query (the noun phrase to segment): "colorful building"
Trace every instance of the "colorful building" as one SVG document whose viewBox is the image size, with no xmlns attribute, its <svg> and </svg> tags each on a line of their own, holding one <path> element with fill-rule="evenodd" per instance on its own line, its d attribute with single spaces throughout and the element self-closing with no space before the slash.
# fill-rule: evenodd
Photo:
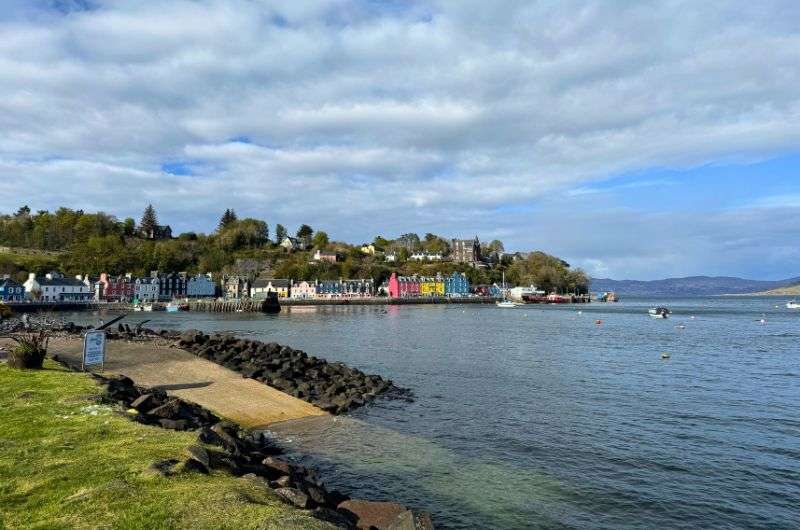
<svg viewBox="0 0 800 530">
<path fill-rule="evenodd" d="M 137 278 L 134 282 L 134 300 L 141 302 L 150 302 L 157 301 L 159 297 L 159 281 L 155 278 L 148 277 L 144 278 Z"/>
<path fill-rule="evenodd" d="M 372 297 L 375 291 L 373 279 L 347 279 L 345 280 L 341 280 L 341 295 L 349 297 Z"/>
<path fill-rule="evenodd" d="M 342 292 L 342 283 L 338 280 L 323 280 L 318 283 L 317 293 L 319 297 L 326 297 L 328 298 L 341 296 Z"/>
<path fill-rule="evenodd" d="M 248 279 L 238 276 L 229 276 L 223 278 L 221 281 L 222 292 L 224 297 L 228 299 L 235 299 L 246 298 L 250 296 L 250 283 Z"/>
<path fill-rule="evenodd" d="M 199 274 L 188 279 L 186 290 L 186 296 L 189 298 L 211 298 L 216 296 L 216 285 L 213 280 L 211 274 Z"/>
<path fill-rule="evenodd" d="M 290 293 L 290 297 L 293 299 L 314 299 L 317 295 L 317 282 L 313 281 L 300 281 L 298 282 L 292 282 Z"/>
<path fill-rule="evenodd" d="M 152 271 L 150 276 L 158 281 L 159 291 L 158 295 L 160 300 L 171 300 L 187 297 L 187 277 L 186 273 L 174 273 L 160 274 L 156 271 Z"/>
<path fill-rule="evenodd" d="M 454 272 L 451 275 L 444 278 L 444 287 L 445 295 L 450 296 L 467 296 L 470 292 L 470 285 L 469 281 L 464 273 Z"/>
<path fill-rule="evenodd" d="M 101 273 L 99 279 L 96 284 L 97 288 L 98 299 L 105 300 L 110 302 L 131 301 L 135 296 L 135 289 L 136 285 L 130 276 L 111 277 L 106 273 Z"/>
<path fill-rule="evenodd" d="M 416 297 L 420 296 L 420 280 L 415 276 L 405 277 L 407 276 L 398 276 L 393 272 L 389 279 L 389 296 L 393 298 L 399 298 Z"/>
<path fill-rule="evenodd" d="M 441 277 L 423 277 L 419 279 L 419 295 L 425 297 L 429 297 L 444 296 L 445 292 L 444 282 Z"/>
<path fill-rule="evenodd" d="M 25 289 L 23 285 L 6 276 L 0 280 L 0 302 L 22 302 L 25 298 Z"/>
<path fill-rule="evenodd" d="M 93 297 L 93 291 L 88 282 L 84 282 L 82 278 L 66 278 L 60 273 L 53 272 L 48 274 L 43 278 L 37 278 L 36 273 L 30 273 L 27 281 L 23 284 L 26 292 L 26 297 L 36 300 L 47 302 L 81 302 L 90 301 Z"/>
</svg>

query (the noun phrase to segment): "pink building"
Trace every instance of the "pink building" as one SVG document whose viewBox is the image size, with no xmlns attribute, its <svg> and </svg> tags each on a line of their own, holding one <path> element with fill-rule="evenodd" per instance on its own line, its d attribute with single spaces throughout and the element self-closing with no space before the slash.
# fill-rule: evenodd
<svg viewBox="0 0 800 530">
<path fill-rule="evenodd" d="M 317 286 L 316 282 L 300 281 L 291 285 L 290 297 L 294 299 L 312 299 L 316 297 L 317 293 Z"/>
<path fill-rule="evenodd" d="M 129 301 L 133 299 L 135 294 L 135 284 L 129 276 L 124 276 L 113 278 L 106 273 L 101 273 L 98 283 L 102 286 L 102 299 L 109 301 Z"/>
<path fill-rule="evenodd" d="M 397 277 L 396 273 L 392 273 L 388 283 L 389 287 L 389 296 L 392 298 L 397 298 L 416 297 L 420 295 L 420 282 L 418 278 L 414 276 L 409 277 L 401 276 Z"/>
</svg>

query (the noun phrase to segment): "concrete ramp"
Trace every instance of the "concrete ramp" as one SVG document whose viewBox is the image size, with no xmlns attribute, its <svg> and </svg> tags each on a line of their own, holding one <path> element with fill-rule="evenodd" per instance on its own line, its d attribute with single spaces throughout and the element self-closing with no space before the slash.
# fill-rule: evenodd
<svg viewBox="0 0 800 530">
<path fill-rule="evenodd" d="M 212 362 L 193 355 L 181 349 L 154 341 L 137 342 L 109 341 L 107 347 L 105 373 L 116 373 L 126 375 L 142 386 L 161 388 L 171 394 L 204 407 L 218 415 L 247 428 L 263 427 L 279 422 L 314 416 L 324 416 L 328 414 L 315 406 L 252 379 L 244 378 L 239 374 Z M 68 359 L 70 363 L 80 365 L 82 354 L 82 340 L 76 338 L 60 339 L 51 340 L 49 350 Z"/>
</svg>

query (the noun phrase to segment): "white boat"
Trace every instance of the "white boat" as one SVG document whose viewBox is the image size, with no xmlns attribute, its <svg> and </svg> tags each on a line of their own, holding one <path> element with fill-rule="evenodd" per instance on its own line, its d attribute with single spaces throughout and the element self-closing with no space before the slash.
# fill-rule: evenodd
<svg viewBox="0 0 800 530">
<path fill-rule="evenodd" d="M 143 311 L 146 312 L 152 312 L 154 309 L 152 304 L 146 304 L 142 306 Z"/>
<path fill-rule="evenodd" d="M 791 301 L 786 303 L 786 308 L 789 309 L 800 309 L 800 303 L 794 300 Z"/>
<path fill-rule="evenodd" d="M 139 304 L 135 304 L 133 307 L 133 311 L 136 312 L 142 312 L 143 310 L 143 306 Z"/>
<path fill-rule="evenodd" d="M 649 315 L 653 318 L 657 318 L 664 319 L 668 318 L 670 314 L 670 310 L 664 307 L 658 307 L 656 308 L 651 308 L 649 311 Z"/>
<path fill-rule="evenodd" d="M 166 311 L 169 312 L 176 312 L 180 311 L 180 305 L 175 302 L 171 302 L 166 305 Z"/>
<path fill-rule="evenodd" d="M 504 272 L 503 270 L 502 284 L 503 300 L 496 302 L 496 305 L 501 308 L 515 308 L 518 304 L 512 301 L 507 298 L 507 293 L 505 283 Z"/>
</svg>

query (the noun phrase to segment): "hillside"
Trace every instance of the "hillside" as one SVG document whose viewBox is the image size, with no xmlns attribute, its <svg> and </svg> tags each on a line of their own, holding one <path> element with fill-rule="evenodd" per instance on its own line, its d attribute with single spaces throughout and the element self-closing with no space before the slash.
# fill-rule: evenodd
<svg viewBox="0 0 800 530">
<path fill-rule="evenodd" d="M 747 294 L 772 290 L 794 285 L 800 283 L 800 278 L 795 278 L 778 281 L 765 281 L 745 279 L 736 277 L 722 277 L 695 276 L 691 277 L 646 281 L 630 280 L 596 279 L 591 279 L 591 292 L 613 291 L 622 296 L 708 296 L 728 294 Z"/>
<path fill-rule="evenodd" d="M 800 296 L 800 284 L 796 284 L 790 286 L 753 293 L 751 294 L 758 296 Z"/>
</svg>

